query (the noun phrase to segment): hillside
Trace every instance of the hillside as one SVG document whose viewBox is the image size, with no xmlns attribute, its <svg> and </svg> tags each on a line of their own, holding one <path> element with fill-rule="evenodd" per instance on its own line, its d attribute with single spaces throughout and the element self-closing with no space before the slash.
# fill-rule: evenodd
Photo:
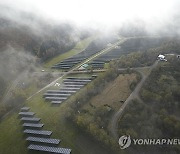
<svg viewBox="0 0 180 154">
<path fill-rule="evenodd" d="M 8 19 L 0 18 L 0 50 L 1 52 L 6 49 L 7 46 L 11 46 L 16 49 L 22 48 L 27 52 L 29 52 L 38 57 L 44 60 L 48 59 L 58 54 L 64 53 L 65 52 L 71 49 L 79 39 L 79 34 L 75 34 L 75 29 L 70 25 L 65 24 L 57 25 L 53 26 L 46 23 L 35 23 L 39 25 L 34 29 L 29 26 L 20 24 L 15 22 Z M 38 30 L 41 29 L 41 31 Z"/>
</svg>

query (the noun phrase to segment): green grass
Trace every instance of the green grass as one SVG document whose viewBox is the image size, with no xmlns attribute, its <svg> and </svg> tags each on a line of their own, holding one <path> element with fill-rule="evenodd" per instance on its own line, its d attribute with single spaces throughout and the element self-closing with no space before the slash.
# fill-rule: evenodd
<svg viewBox="0 0 180 154">
<path fill-rule="evenodd" d="M 105 63 L 104 68 L 104 69 L 108 69 L 109 67 L 109 63 Z"/>
<path fill-rule="evenodd" d="M 22 128 L 20 124 L 20 119 L 19 121 L 17 113 L 13 113 L 12 115 L 5 120 L 3 120 L 0 124 L 0 153 L 3 154 L 11 154 L 16 153 L 18 154 L 23 153 L 27 153 L 26 145 L 24 137 L 23 138 Z M 17 146 L 14 146 L 15 145 Z"/>
<path fill-rule="evenodd" d="M 77 43 L 75 47 L 71 50 L 63 54 L 61 54 L 58 56 L 57 56 L 50 60 L 45 63 L 44 66 L 45 68 L 49 68 L 55 64 L 67 58 L 77 54 L 83 51 L 83 49 L 84 49 L 96 38 L 93 36 L 88 38 L 87 38 Z"/>
</svg>

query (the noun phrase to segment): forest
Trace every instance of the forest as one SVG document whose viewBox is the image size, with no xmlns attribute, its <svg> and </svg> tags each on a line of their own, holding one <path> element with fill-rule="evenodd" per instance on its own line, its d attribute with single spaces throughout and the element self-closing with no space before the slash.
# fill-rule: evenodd
<svg viewBox="0 0 180 154">
<path fill-rule="evenodd" d="M 179 112 L 180 108 L 180 84 L 179 86 L 180 78 L 180 59 L 175 56 L 171 56 L 168 58 L 168 62 L 164 63 L 160 63 L 158 67 L 154 69 L 148 78 L 140 92 L 140 97 L 141 95 L 142 102 L 135 100 L 130 104 L 126 110 L 124 115 L 119 121 L 119 127 L 118 131 L 120 136 L 126 134 L 130 135 L 133 138 L 179 138 L 180 134 L 179 130 L 180 130 Z M 171 147 L 164 147 L 164 149 L 157 147 L 156 151 L 158 150 L 163 153 L 163 151 L 174 152 L 179 152 L 180 150 L 178 146 Z M 132 147 L 133 150 L 140 150 L 140 146 L 138 147 Z M 141 147 L 141 148 L 148 148 L 146 147 Z M 156 150 L 152 148 L 151 150 Z"/>
</svg>

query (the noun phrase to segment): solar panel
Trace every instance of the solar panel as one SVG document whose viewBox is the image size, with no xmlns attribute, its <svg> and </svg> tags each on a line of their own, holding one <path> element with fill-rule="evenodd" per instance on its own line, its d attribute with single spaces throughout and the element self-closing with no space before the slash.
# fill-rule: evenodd
<svg viewBox="0 0 180 154">
<path fill-rule="evenodd" d="M 60 97 L 58 96 L 66 96 L 67 97 L 71 95 L 72 94 L 65 94 L 53 93 L 46 93 L 42 96 L 47 97 L 56 96 Z"/>
<path fill-rule="evenodd" d="M 81 78 L 83 77 L 68 77 L 65 79 L 79 79 L 88 80 L 93 79 L 88 77 Z"/>
<path fill-rule="evenodd" d="M 60 143 L 60 140 L 58 139 L 42 138 L 38 137 L 30 137 L 26 138 L 27 141 L 36 142 L 45 143 L 52 144 L 56 144 L 56 145 Z"/>
<path fill-rule="evenodd" d="M 22 106 L 21 111 L 29 111 L 30 108 L 28 107 L 23 107 Z"/>
<path fill-rule="evenodd" d="M 67 97 L 45 97 L 46 100 L 57 101 L 63 101 L 67 99 Z"/>
<path fill-rule="evenodd" d="M 106 62 L 100 61 L 94 61 L 89 64 L 104 64 Z"/>
<path fill-rule="evenodd" d="M 65 66 L 67 67 L 63 66 L 61 67 L 59 66 L 53 66 L 50 68 L 56 68 L 65 69 L 69 69 L 71 67 Z"/>
<path fill-rule="evenodd" d="M 61 63 L 59 64 L 54 65 L 56 66 L 60 66 L 67 67 L 71 67 L 72 65 L 73 64 L 65 63 Z"/>
<path fill-rule="evenodd" d="M 85 59 L 86 58 L 70 58 L 63 60 L 63 64 L 64 62 L 68 62 L 81 61 Z"/>
<path fill-rule="evenodd" d="M 68 88 L 64 87 L 60 89 L 63 90 L 79 90 L 81 88 L 79 87 L 74 87 Z"/>
<path fill-rule="evenodd" d="M 63 87 L 80 87 L 80 88 L 84 86 L 85 85 L 66 85 Z"/>
<path fill-rule="evenodd" d="M 63 90 L 47 90 L 47 93 L 57 93 L 62 94 L 71 93 L 75 93 L 77 91 L 69 91 L 65 90 L 67 91 Z"/>
<path fill-rule="evenodd" d="M 92 75 L 93 78 L 96 78 L 98 76 L 96 75 Z"/>
<path fill-rule="evenodd" d="M 54 153 L 65 154 L 70 154 L 71 153 L 71 149 L 63 148 L 52 147 L 48 146 L 44 146 L 31 144 L 31 145 L 28 146 L 28 149 L 32 150 L 41 151 Z"/>
<path fill-rule="evenodd" d="M 52 104 L 61 104 L 63 102 L 61 101 L 51 101 Z"/>
<path fill-rule="evenodd" d="M 62 81 L 67 82 L 90 82 L 92 80 L 79 79 L 65 79 Z"/>
<path fill-rule="evenodd" d="M 19 115 L 26 116 L 32 116 L 36 113 L 32 112 L 19 112 Z"/>
<path fill-rule="evenodd" d="M 24 132 L 26 134 L 30 134 L 39 135 L 43 135 L 50 136 L 52 133 L 52 131 L 38 130 L 25 129 Z"/>
<path fill-rule="evenodd" d="M 64 69 L 69 69 L 71 67 L 69 66 L 56 66 L 56 67 Z"/>
<path fill-rule="evenodd" d="M 64 84 L 71 85 L 86 85 L 88 83 L 86 82 L 72 82 L 67 81 L 63 82 Z"/>
<path fill-rule="evenodd" d="M 73 90 L 61 90 L 60 88 L 60 92 L 63 93 L 75 93 L 77 91 Z"/>
<path fill-rule="evenodd" d="M 28 123 L 24 123 L 23 126 L 26 127 L 30 127 L 41 128 L 45 125 L 43 124 L 38 124 Z"/>
<path fill-rule="evenodd" d="M 40 118 L 33 118 L 23 117 L 19 120 L 24 121 L 28 121 L 37 122 L 41 120 Z"/>
</svg>

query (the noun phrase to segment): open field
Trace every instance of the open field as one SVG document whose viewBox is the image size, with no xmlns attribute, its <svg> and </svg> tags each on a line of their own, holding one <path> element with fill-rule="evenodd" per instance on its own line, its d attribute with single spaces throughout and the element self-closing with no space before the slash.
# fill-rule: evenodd
<svg viewBox="0 0 180 154">
<path fill-rule="evenodd" d="M 90 37 L 88 38 L 87 38 L 77 43 L 75 47 L 71 50 L 63 54 L 59 54 L 61 55 L 55 57 L 44 64 L 45 69 L 46 68 L 49 68 L 55 64 L 67 58 L 77 54 L 83 51 L 91 42 L 91 41 L 95 39 L 95 37 Z"/>
<path fill-rule="evenodd" d="M 136 79 L 136 75 L 134 74 L 126 74 L 124 75 L 120 75 L 113 81 L 109 83 L 108 84 L 102 92 L 102 93 L 92 98 L 89 103 L 91 103 L 93 106 L 98 107 L 106 104 L 113 107 L 114 110 L 119 109 L 122 103 L 121 101 L 125 101 L 126 99 L 129 95 L 131 91 L 129 88 L 131 83 Z"/>
</svg>

